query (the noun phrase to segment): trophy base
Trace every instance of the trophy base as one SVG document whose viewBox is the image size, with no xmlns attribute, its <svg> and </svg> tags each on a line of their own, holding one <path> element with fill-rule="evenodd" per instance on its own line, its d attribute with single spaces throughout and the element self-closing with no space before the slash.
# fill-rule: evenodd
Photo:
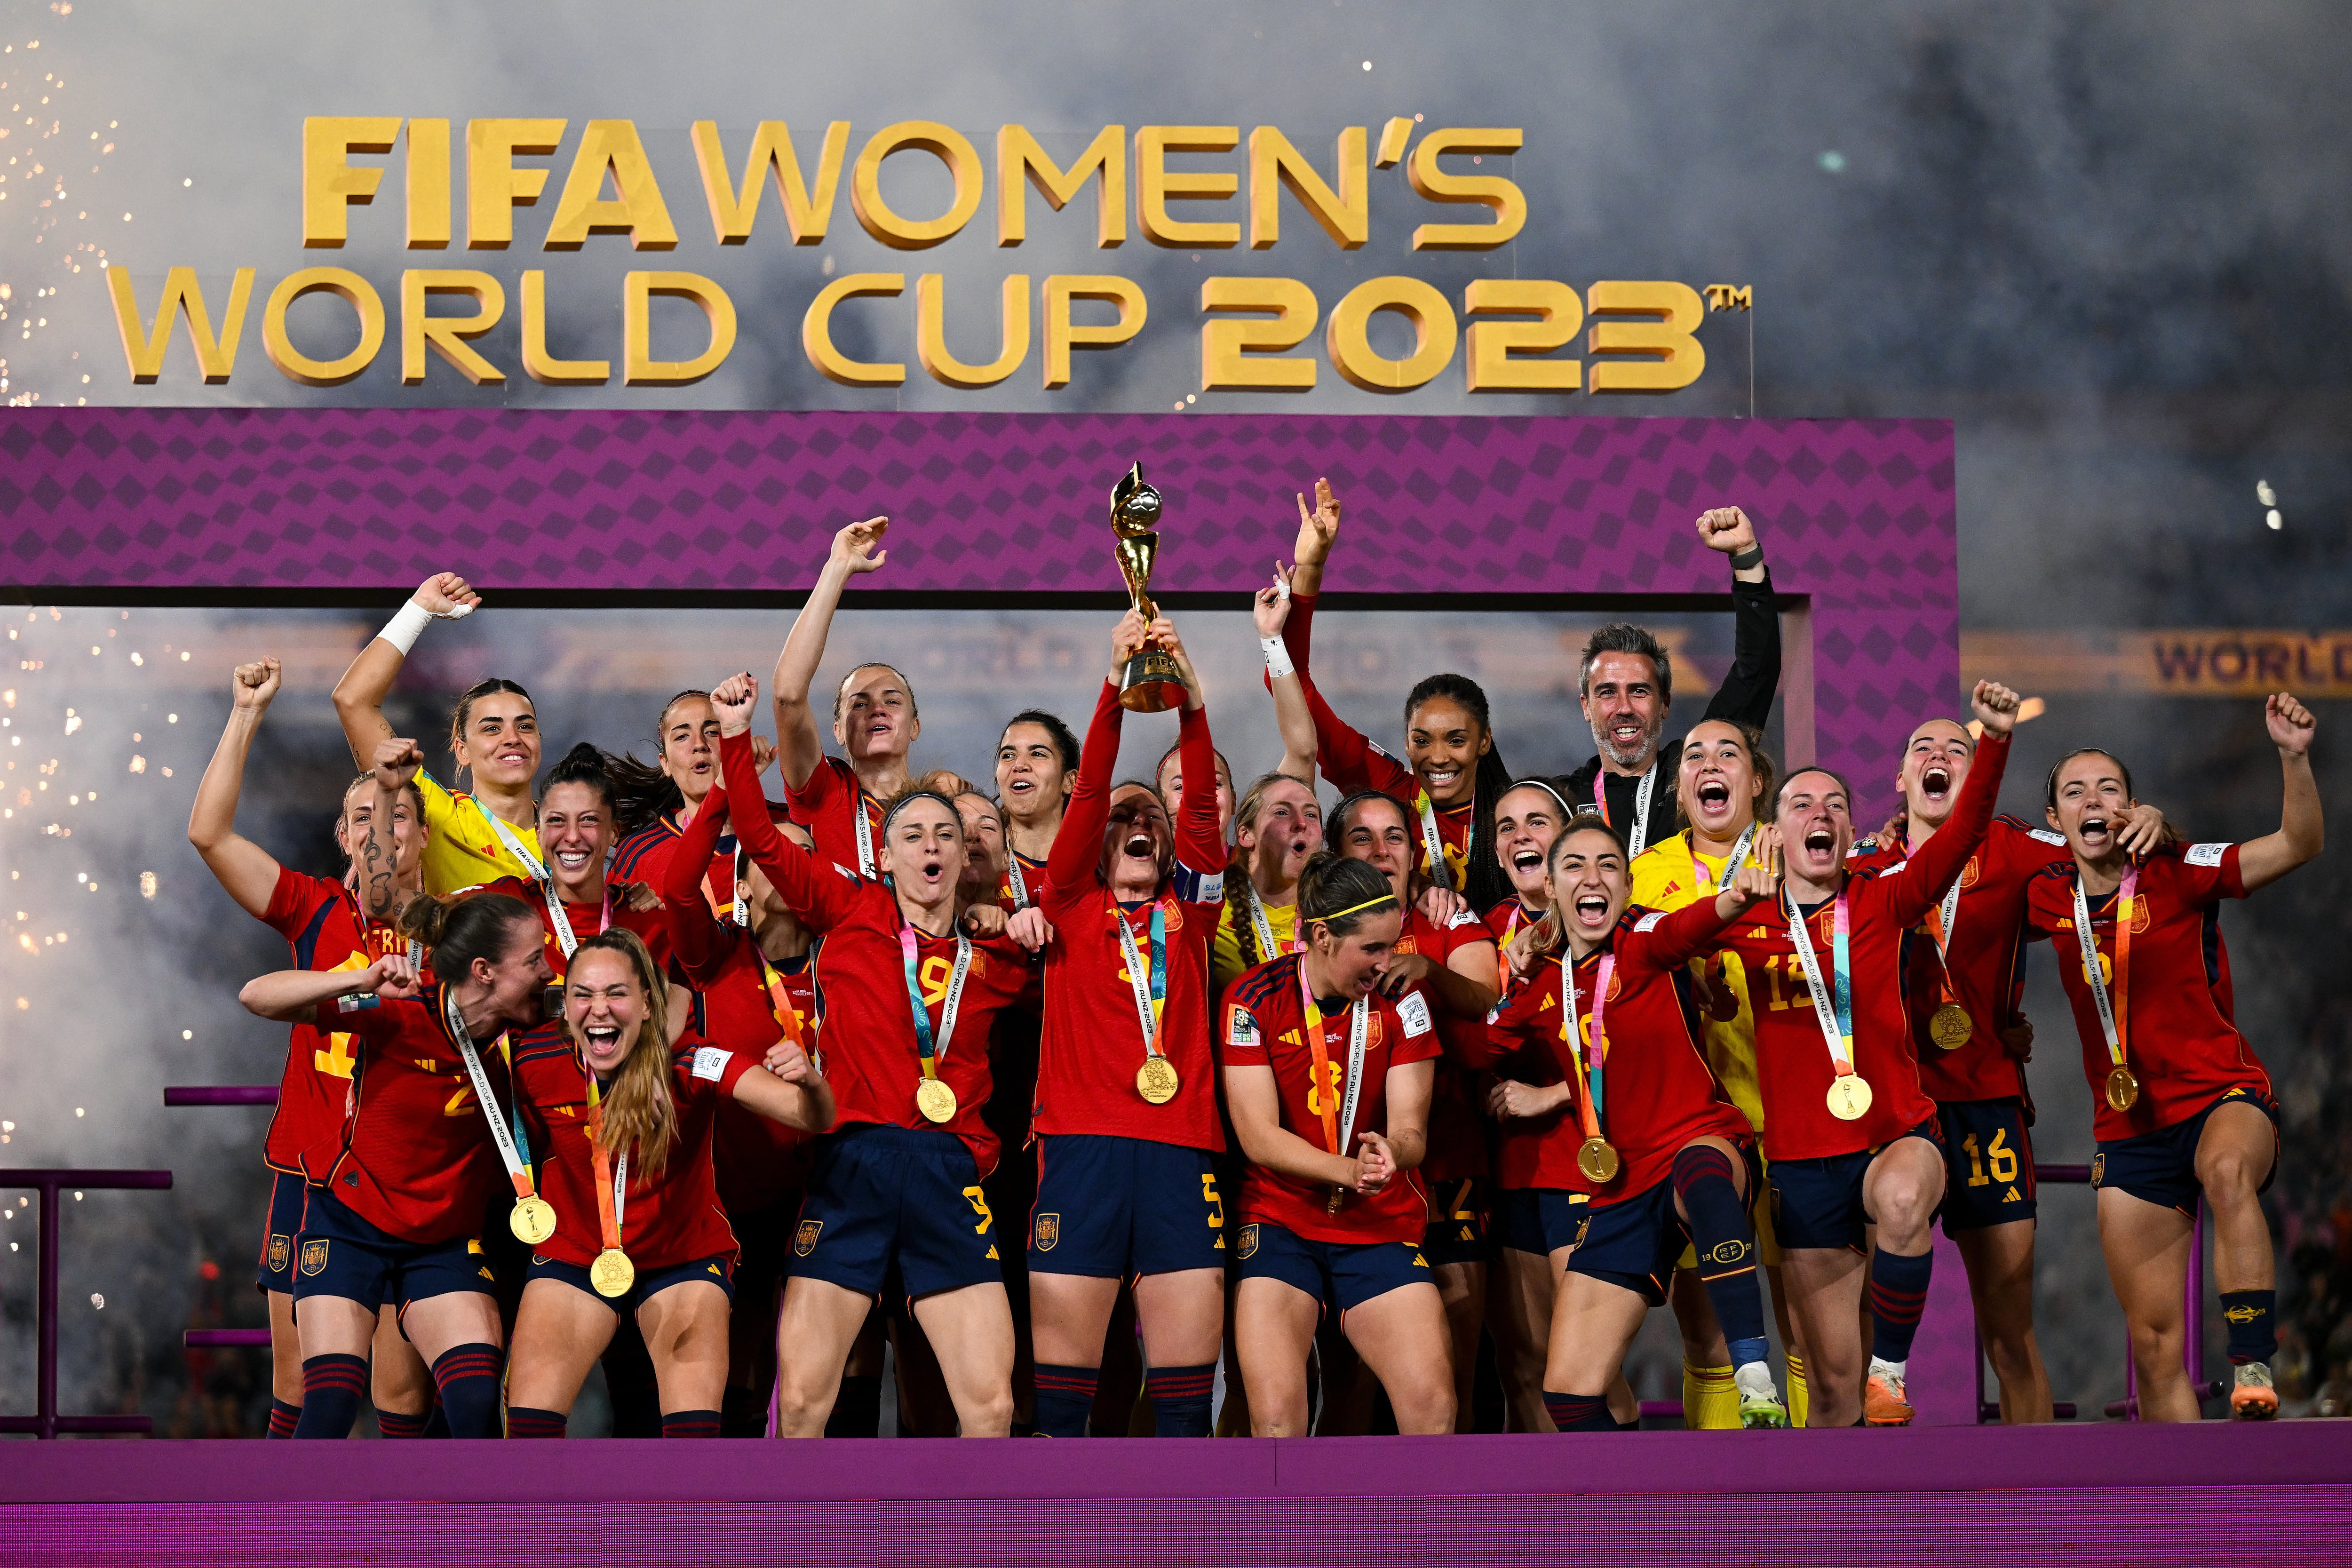
<svg viewBox="0 0 2352 1568">
<path fill-rule="evenodd" d="M 1163 649 L 1146 647 L 1136 654 L 1127 665 L 1121 683 L 1120 702 L 1123 708 L 1135 712 L 1160 712 L 1177 708 L 1185 700 L 1186 689 L 1174 658 Z"/>
</svg>

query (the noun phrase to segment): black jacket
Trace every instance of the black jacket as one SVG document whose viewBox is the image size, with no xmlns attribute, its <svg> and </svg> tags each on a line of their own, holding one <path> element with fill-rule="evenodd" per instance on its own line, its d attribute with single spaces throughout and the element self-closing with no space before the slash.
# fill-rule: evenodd
<svg viewBox="0 0 2352 1568">
<path fill-rule="evenodd" d="M 1734 579 L 1735 650 L 1734 665 L 1698 721 L 1727 720 L 1763 729 L 1768 720 L 1780 679 L 1781 658 L 1779 619 L 1768 566 L 1763 583 L 1752 584 Z M 1645 843 L 1654 845 L 1676 831 L 1675 779 L 1682 741 L 1662 739 L 1657 782 L 1653 790 Z M 1641 783 L 1638 777 L 1609 774 L 1606 784 L 1610 820 L 1630 834 L 1631 819 Z M 1595 776 L 1601 772 L 1597 755 L 1560 782 L 1571 811 L 1591 804 Z"/>
</svg>

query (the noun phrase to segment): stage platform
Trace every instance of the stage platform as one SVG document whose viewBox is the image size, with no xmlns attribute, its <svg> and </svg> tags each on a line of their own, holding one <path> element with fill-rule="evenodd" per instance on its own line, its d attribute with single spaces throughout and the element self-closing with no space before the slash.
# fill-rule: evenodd
<svg viewBox="0 0 2352 1568">
<path fill-rule="evenodd" d="M 0 1562 L 7 1564 L 394 1563 L 710 1563 L 1215 1564 L 1726 1563 L 2343 1563 L 2352 1558 L 2352 1423 L 2309 1421 L 2268 1426 L 2100 1426 L 1248 1441 L 564 1442 L 523 1444 L 69 1441 L 0 1445 Z"/>
</svg>

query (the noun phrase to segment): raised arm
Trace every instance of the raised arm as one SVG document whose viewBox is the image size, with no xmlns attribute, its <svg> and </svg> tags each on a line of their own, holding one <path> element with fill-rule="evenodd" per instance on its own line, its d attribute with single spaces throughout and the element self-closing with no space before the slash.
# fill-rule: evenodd
<svg viewBox="0 0 2352 1568">
<path fill-rule="evenodd" d="M 756 683 L 748 673 L 729 678 L 713 691 L 711 700 L 721 722 L 721 782 L 706 800 L 719 798 L 722 790 L 738 838 L 751 859 L 761 867 L 789 908 L 817 932 L 831 929 L 846 910 L 851 882 L 828 874 L 810 852 L 777 831 L 770 818 L 754 762 L 749 729 L 751 710 L 756 700 Z"/>
<path fill-rule="evenodd" d="M 2291 695 L 2277 692 L 2265 700 L 2266 727 L 2279 752 L 2284 778 L 2281 827 L 2274 833 L 2240 846 L 2239 865 L 2242 884 L 2248 892 L 2275 880 L 2319 855 L 2324 847 L 2323 807 L 2307 752 L 2315 732 L 2315 717 Z"/>
<path fill-rule="evenodd" d="M 1155 623 L 1154 633 L 1177 663 L 1189 694 L 1180 712 L 1179 754 L 1182 778 L 1215 778 L 1215 752 L 1205 709 L 1205 691 L 1174 626 L 1164 617 Z M 1214 792 L 1187 791 L 1173 823 L 1179 867 L 1202 874 L 1221 873 L 1227 860 Z"/>
<path fill-rule="evenodd" d="M 718 841 L 728 823 L 730 806 L 723 788 L 713 788 L 664 862 L 662 880 L 656 890 L 662 902 L 672 951 L 688 978 L 699 986 L 713 980 L 725 952 L 716 921 L 702 895 L 701 882 L 716 853 Z"/>
<path fill-rule="evenodd" d="M 389 738 L 377 742 L 373 758 L 373 799 L 365 841 L 352 848 L 361 903 L 369 920 L 387 924 L 396 917 L 402 900 L 396 885 L 397 845 L 394 836 L 394 820 L 401 793 L 411 784 L 421 767 L 422 755 L 414 740 Z M 424 831 L 422 821 L 412 825 L 412 831 Z"/>
<path fill-rule="evenodd" d="M 1890 912 L 1906 930 L 1923 919 L 1984 841 L 1994 816 L 2020 700 L 2015 692 L 1992 681 L 1979 681 L 1972 698 L 1973 710 L 1984 731 L 1951 816 L 1919 852 L 1910 857 L 1890 884 Z"/>
<path fill-rule="evenodd" d="M 1103 686 L 1081 750 L 1080 767 L 1047 859 L 1045 876 L 1047 897 L 1056 907 L 1076 899 L 1093 895 L 1099 888 L 1097 873 L 1125 710 L 1119 701 L 1119 680 L 1127 658 L 1141 646 L 1142 623 L 1131 608 L 1113 633 L 1111 673 Z M 1213 790 L 1207 795 L 1213 813 L 1216 805 Z"/>
<path fill-rule="evenodd" d="M 276 658 L 237 666 L 232 679 L 233 708 L 224 732 L 197 789 L 188 827 L 188 838 L 226 890 L 246 912 L 260 919 L 269 908 L 281 867 L 268 852 L 236 832 L 234 825 L 245 766 L 260 722 L 281 683 L 281 668 Z"/>
<path fill-rule="evenodd" d="M 1296 661 L 1303 667 L 1308 662 L 1313 605 L 1319 592 L 1327 562 L 1339 528 L 1341 505 L 1326 479 L 1316 480 L 1314 506 L 1310 509 L 1306 495 L 1297 496 L 1301 521 L 1294 549 L 1296 566 L 1291 582 L 1292 590 L 1302 601 L 1296 622 L 1287 634 Z"/>
<path fill-rule="evenodd" d="M 799 614 L 775 663 L 772 682 L 779 762 L 785 784 L 793 791 L 801 790 L 823 760 L 823 730 L 810 701 L 810 689 L 823 659 L 832 620 L 849 578 L 878 570 L 887 561 L 887 552 L 877 549 L 889 524 L 886 516 L 846 524 L 835 537 L 825 565 Z"/>
<path fill-rule="evenodd" d="M 1317 723 L 1293 658 L 1303 664 L 1307 650 L 1305 629 L 1310 618 L 1307 605 L 1297 594 L 1297 574 L 1276 563 L 1276 583 L 1257 594 L 1253 614 L 1266 664 L 1266 674 L 1285 753 L 1278 771 L 1314 786 L 1318 747 Z M 1295 620 L 1298 631 L 1295 641 L 1288 635 Z"/>
<path fill-rule="evenodd" d="M 1703 544 L 1732 559 L 1735 624 L 1735 662 L 1704 713 L 1706 720 L 1729 720 L 1762 729 L 1768 721 L 1780 676 L 1781 648 L 1777 606 L 1752 521 L 1737 506 L 1709 510 L 1696 522 Z"/>
<path fill-rule="evenodd" d="M 333 701 L 355 764 L 367 769 L 379 742 L 393 738 L 393 731 L 381 708 L 417 637 L 431 619 L 459 619 L 479 605 L 479 595 L 456 573 L 442 573 L 426 579 L 383 630 L 363 647 L 334 688 Z"/>
</svg>

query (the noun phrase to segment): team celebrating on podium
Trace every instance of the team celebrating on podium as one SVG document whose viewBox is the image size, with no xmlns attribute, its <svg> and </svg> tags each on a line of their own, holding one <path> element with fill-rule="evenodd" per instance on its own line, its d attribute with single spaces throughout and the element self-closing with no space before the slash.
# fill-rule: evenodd
<svg viewBox="0 0 2352 1568">
<path fill-rule="evenodd" d="M 1132 593 L 1084 740 L 1049 711 L 1015 714 L 981 784 L 909 762 L 922 728 L 912 682 L 893 664 L 857 664 L 813 701 L 844 586 L 887 565 L 885 518 L 842 528 L 767 681 L 774 740 L 754 734 L 761 681 L 740 672 L 672 699 L 655 720 L 655 763 L 575 745 L 542 775 L 540 714 L 516 681 L 485 678 L 457 701 L 446 785 L 382 707 L 418 636 L 481 605 L 462 576 L 436 574 L 361 653 L 332 694 L 360 771 L 335 817 L 341 882 L 285 868 L 234 829 L 242 772 L 281 674 L 271 658 L 236 669 L 229 726 L 197 792 L 189 836 L 232 898 L 288 941 L 288 966 L 245 984 L 247 1007 L 293 1027 L 266 1155 L 273 1184 L 258 1255 L 275 1346 L 271 1437 L 347 1436 L 367 1402 L 384 1436 L 557 1436 L 600 1361 L 618 1436 L 877 1436 L 887 1343 L 901 1432 L 939 1436 L 1468 1432 L 1486 1347 L 1509 1431 L 1621 1431 L 1641 1424 L 1623 1363 L 1651 1309 L 1670 1306 L 1683 1343 L 1683 1422 L 1693 1428 L 1908 1425 L 1907 1359 L 1927 1300 L 1937 1221 L 1958 1249 L 2007 1422 L 2053 1416 L 2033 1325 L 2035 1190 L 2022 995 L 2028 943 L 2052 943 L 2095 1100 L 2097 1222 L 2147 1419 L 2196 1420 L 2200 1394 L 2183 1370 L 2183 1282 L 2200 1201 L 2211 1209 L 2237 1418 L 2273 1417 L 2273 1251 L 2260 1202 L 2280 1156 L 2270 1079 L 2238 1026 L 2217 911 L 2321 852 L 2311 711 L 2283 692 L 2264 703 L 2285 782 L 2278 830 L 2242 843 L 2184 842 L 2103 749 L 2065 755 L 2032 820 L 1996 813 L 2021 698 L 1979 681 L 1964 715 L 1911 714 L 1895 819 L 1873 832 L 1851 779 L 1766 748 L 1781 656 L 1771 578 L 1751 521 L 1733 506 L 1697 518 L 1699 542 L 1728 558 L 1736 626 L 1732 671 L 1678 739 L 1668 651 L 1634 625 L 1593 632 L 1575 677 L 1597 754 L 1569 775 L 1513 777 L 1479 685 L 1436 671 L 1405 695 L 1396 755 L 1335 713 L 1310 673 L 1311 630 L 1342 507 L 1320 479 L 1255 612 L 1283 765 L 1236 792 L 1181 634 L 1145 595 L 1158 498 L 1131 474 L 1113 500 Z M 1175 731 L 1150 783 L 1117 776 L 1129 716 L 1176 710 Z"/>
</svg>

